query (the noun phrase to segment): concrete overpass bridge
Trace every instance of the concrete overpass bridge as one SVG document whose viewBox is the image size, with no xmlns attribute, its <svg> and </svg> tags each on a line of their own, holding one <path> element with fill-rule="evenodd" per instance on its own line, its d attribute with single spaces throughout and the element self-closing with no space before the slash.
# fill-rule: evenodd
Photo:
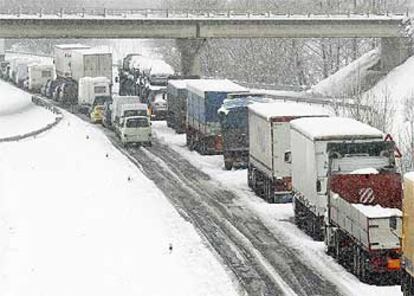
<svg viewBox="0 0 414 296">
<path fill-rule="evenodd" d="M 318 14 L 295 15 L 266 12 L 256 13 L 210 12 L 202 13 L 194 13 L 162 10 L 154 11 L 142 10 L 109 10 L 103 9 L 99 12 L 87 12 L 87 10 L 46 12 L 42 10 L 35 14 L 31 14 L 20 11 L 0 14 L 0 38 L 153 38 L 160 38 L 177 39 L 177 43 L 182 55 L 187 58 L 183 65 L 184 72 L 194 72 L 197 67 L 197 57 L 204 40 L 211 38 L 381 38 L 382 62 L 381 68 L 386 71 L 398 65 L 408 57 L 408 52 L 403 40 L 401 26 L 405 15 L 382 14 L 384 15 L 356 14 L 347 13 L 334 15 Z"/>
</svg>

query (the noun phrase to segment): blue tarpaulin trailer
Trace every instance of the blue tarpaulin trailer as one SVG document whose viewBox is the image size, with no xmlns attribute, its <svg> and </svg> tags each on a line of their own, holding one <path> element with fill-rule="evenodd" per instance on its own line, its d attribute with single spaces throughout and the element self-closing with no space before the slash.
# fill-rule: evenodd
<svg viewBox="0 0 414 296">
<path fill-rule="evenodd" d="M 188 91 L 187 110 L 187 144 L 191 150 L 193 149 L 197 151 L 201 154 L 221 154 L 223 150 L 219 117 L 217 112 L 228 94 L 234 92 L 244 92 L 248 90 L 228 80 L 207 80 L 203 79 L 201 80 L 192 81 L 187 84 Z"/>
<path fill-rule="evenodd" d="M 249 155 L 248 105 L 255 103 L 266 103 L 273 102 L 273 99 L 267 98 L 262 94 L 247 93 L 234 96 L 229 96 L 230 98 L 226 99 L 218 112 L 220 122 L 223 145 L 224 165 L 227 170 L 231 170 L 233 168 L 247 168 Z"/>
</svg>

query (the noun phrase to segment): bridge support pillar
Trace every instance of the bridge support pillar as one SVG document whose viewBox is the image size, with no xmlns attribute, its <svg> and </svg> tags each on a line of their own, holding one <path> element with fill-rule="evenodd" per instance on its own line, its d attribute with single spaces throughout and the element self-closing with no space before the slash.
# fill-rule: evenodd
<svg viewBox="0 0 414 296">
<path fill-rule="evenodd" d="M 4 61 L 5 59 L 5 41 L 4 39 L 0 39 L 0 61 Z"/>
<path fill-rule="evenodd" d="M 381 38 L 381 70 L 387 72 L 391 71 L 391 70 L 404 62 L 410 55 L 410 46 L 407 38 L 400 38 L 396 37 L 394 38 Z"/>
<path fill-rule="evenodd" d="M 200 75 L 201 77 L 202 71 L 201 67 L 200 54 L 201 50 L 206 40 L 204 39 L 176 39 L 176 44 L 181 56 L 181 70 L 183 75 Z"/>
</svg>

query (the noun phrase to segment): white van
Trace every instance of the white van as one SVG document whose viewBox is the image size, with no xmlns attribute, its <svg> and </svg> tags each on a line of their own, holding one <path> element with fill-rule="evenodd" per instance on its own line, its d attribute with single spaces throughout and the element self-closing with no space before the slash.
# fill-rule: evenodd
<svg viewBox="0 0 414 296">
<path fill-rule="evenodd" d="M 120 120 L 118 128 L 116 129 L 118 137 L 120 138 L 123 145 L 126 146 L 129 144 L 135 144 L 148 146 L 152 146 L 151 135 L 152 137 L 151 128 L 151 124 L 150 120 L 148 116 L 132 116 L 130 117 L 125 117 Z"/>
</svg>

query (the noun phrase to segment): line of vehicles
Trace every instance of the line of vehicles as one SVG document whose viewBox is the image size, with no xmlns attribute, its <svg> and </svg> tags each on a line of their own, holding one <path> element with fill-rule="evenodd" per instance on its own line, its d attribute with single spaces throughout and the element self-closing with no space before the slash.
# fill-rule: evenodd
<svg viewBox="0 0 414 296">
<path fill-rule="evenodd" d="M 123 60 L 129 73 L 133 73 L 136 78 L 130 86 L 124 80 L 132 81 L 128 75 L 124 76 L 124 68 L 120 65 L 118 75 L 115 79 L 115 83 L 120 82 L 119 95 L 113 94 L 113 66 L 112 55 L 110 51 L 79 44 L 63 44 L 54 46 L 53 60 L 41 59 L 34 57 L 18 57 L 0 62 L 0 77 L 13 83 L 17 86 L 33 93 L 39 93 L 45 97 L 58 102 L 63 106 L 69 107 L 74 111 L 86 114 L 93 123 L 102 123 L 105 127 L 113 129 L 124 144 L 136 143 L 142 145 L 151 146 L 151 120 L 163 119 L 166 115 L 166 78 L 173 73 L 171 67 L 160 60 L 153 60 L 144 64 L 139 61 L 145 60 L 140 55 L 128 56 Z"/>
<path fill-rule="evenodd" d="M 190 79 L 169 81 L 167 94 L 168 106 L 167 124 L 179 133 L 186 133 L 188 148 L 203 154 L 223 154 L 224 169 L 247 168 L 248 172 L 247 184 L 256 194 L 271 203 L 293 202 L 295 222 L 298 227 L 314 239 L 325 242 L 327 252 L 363 282 L 373 284 L 398 284 L 403 279 L 402 289 L 406 295 L 414 295 L 412 255 L 414 233 L 408 243 L 404 243 L 414 230 L 406 216 L 413 215 L 413 200 L 404 211 L 405 226 L 403 230 L 403 214 L 402 210 L 403 192 L 401 176 L 399 172 L 396 146 L 391 137 L 370 126 L 352 119 L 333 116 L 333 111 L 318 105 L 276 101 L 262 94 L 254 93 L 229 81 L 221 80 Z"/>
<path fill-rule="evenodd" d="M 197 150 L 201 155 L 222 154 L 225 170 L 247 168 L 247 185 L 259 196 L 271 203 L 293 202 L 295 224 L 314 239 L 325 242 L 327 252 L 363 282 L 381 284 L 394 284 L 402 282 L 402 290 L 405 296 L 414 296 L 414 249 L 414 228 L 412 219 L 414 207 L 414 174 L 408 174 L 405 178 L 404 194 L 396 156 L 396 146 L 391 137 L 372 127 L 352 119 L 335 117 L 331 111 L 322 106 L 292 102 L 275 101 L 263 94 L 251 92 L 247 89 L 228 80 L 207 79 L 177 76 L 169 65 L 134 54 L 125 57 L 118 69 L 119 94 L 112 94 L 112 58 L 108 52 L 99 51 L 79 45 L 56 46 L 54 64 L 28 71 L 18 70 L 22 63 L 13 60 L 1 62 L 1 77 L 33 92 L 41 91 L 44 96 L 49 97 L 89 115 L 92 122 L 101 122 L 106 127 L 113 128 L 123 143 L 139 143 L 151 146 L 151 119 L 167 119 L 167 125 L 179 133 L 185 133 L 189 150 Z M 40 69 L 51 69 L 52 74 L 33 89 L 34 83 L 25 83 L 19 71 L 26 73 L 26 80 L 30 80 L 29 75 L 42 76 Z M 28 69 L 35 64 L 26 61 Z"/>
</svg>

